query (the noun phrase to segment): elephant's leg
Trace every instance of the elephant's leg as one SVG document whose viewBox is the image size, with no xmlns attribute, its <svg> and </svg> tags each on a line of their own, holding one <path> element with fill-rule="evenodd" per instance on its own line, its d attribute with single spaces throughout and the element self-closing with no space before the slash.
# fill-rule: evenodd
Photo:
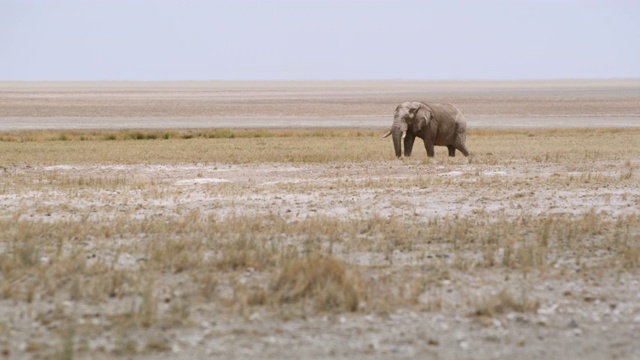
<svg viewBox="0 0 640 360">
<path fill-rule="evenodd" d="M 411 155 L 415 139 L 415 134 L 411 133 L 408 132 L 404 140 L 404 144 L 405 154 L 406 157 L 410 157 Z"/>
<path fill-rule="evenodd" d="M 468 157 L 469 153 L 468 150 L 464 144 L 460 144 L 457 148 L 465 157 Z"/>
<path fill-rule="evenodd" d="M 449 156 L 451 157 L 455 157 L 455 152 L 456 148 L 452 145 L 447 145 L 448 151 Z"/>
<path fill-rule="evenodd" d="M 434 143 L 431 141 L 426 141 L 425 139 L 425 146 L 428 158 L 429 157 L 434 157 Z"/>
<path fill-rule="evenodd" d="M 466 147 L 465 142 L 466 144 L 466 134 L 467 133 L 464 132 L 457 134 L 455 148 L 459 150 L 465 157 L 468 157 L 469 153 L 467 148 Z"/>
</svg>

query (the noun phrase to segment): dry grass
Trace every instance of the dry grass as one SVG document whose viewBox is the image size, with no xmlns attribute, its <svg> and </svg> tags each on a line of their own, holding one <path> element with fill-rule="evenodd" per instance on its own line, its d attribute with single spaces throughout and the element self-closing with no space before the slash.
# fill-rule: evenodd
<svg viewBox="0 0 640 360">
<path fill-rule="evenodd" d="M 359 282 L 355 275 L 347 272 L 345 264 L 337 258 L 314 254 L 308 257 L 293 260 L 283 265 L 271 284 L 270 290 L 276 292 L 276 298 L 279 303 L 288 304 L 311 299 L 315 304 L 316 310 L 329 310 L 356 311 L 362 295 L 358 290 Z"/>
<path fill-rule="evenodd" d="M 69 131 L 61 132 L 41 131 L 19 132 L 0 134 L 0 163 L 8 165 L 15 164 L 142 164 L 165 163 L 314 163 L 375 161 L 393 159 L 391 142 L 386 139 L 377 139 L 384 131 L 349 129 L 340 130 L 319 129 L 315 130 L 219 130 L 197 131 L 190 130 L 165 132 L 157 130 L 137 131 Z M 639 129 L 544 129 L 540 130 L 470 130 L 468 147 L 472 150 L 472 162 L 476 164 L 501 164 L 523 160 L 541 163 L 568 162 L 594 158 L 605 160 L 625 159 L 638 148 Z M 419 141 L 415 146 L 415 158 L 426 160 Z M 440 158 L 446 154 L 444 147 L 437 147 L 436 155 Z M 610 147 L 611 142 L 618 142 L 621 146 Z M 620 176 L 631 176 L 627 173 Z"/>
<path fill-rule="evenodd" d="M 469 314 L 472 316 L 491 317 L 510 312 L 520 312 L 518 313 L 535 312 L 539 307 L 539 301 L 528 298 L 526 294 L 523 293 L 518 296 L 515 296 L 505 289 L 503 289 L 498 293 L 493 295 L 483 296 L 482 298 L 474 300 L 471 305 L 476 308 Z"/>
<path fill-rule="evenodd" d="M 390 142 L 380 139 L 377 131 L 345 130 L 253 130 L 107 132 L 46 132 L 8 133 L 0 136 L 0 194 L 6 202 L 0 210 L 0 298 L 33 307 L 35 321 L 47 328 L 68 328 L 50 343 L 29 343 L 30 352 L 70 359 L 73 354 L 99 350 L 117 356 L 170 351 L 171 347 L 156 334 L 169 330 L 195 327 L 202 313 L 253 321 L 265 317 L 281 319 L 339 313 L 390 314 L 398 309 L 468 314 L 474 317 L 500 317 L 510 313 L 534 314 L 544 301 L 528 290 L 538 281 L 577 281 L 585 275 L 636 274 L 640 271 L 640 214 L 636 211 L 605 212 L 599 209 L 556 212 L 552 206 L 560 207 L 577 191 L 590 195 L 603 188 L 616 188 L 609 202 L 636 203 L 640 130 L 603 129 L 599 130 L 473 130 L 468 136 L 473 158 L 447 158 L 445 148 L 439 148 L 435 159 L 428 159 L 418 150 L 414 159 L 394 160 Z M 241 170 L 271 164 L 262 184 L 238 174 L 239 182 L 187 187 L 176 185 L 176 179 L 214 176 L 233 164 L 251 164 Z M 322 170 L 297 180 L 270 174 L 297 164 L 313 164 Z M 453 210 L 426 214 L 420 213 L 440 191 L 452 194 Z M 165 170 L 145 174 L 145 164 L 193 166 L 188 176 Z M 82 338 L 107 334 L 114 340 L 103 347 L 82 345 Z M 366 203 L 367 199 L 390 198 L 382 204 L 393 210 L 385 213 Z M 463 294 L 452 300 L 446 287 L 452 287 Z M 514 176 L 496 176 L 499 171 L 515 169 Z M 471 201 L 475 202 L 471 211 L 461 211 Z M 341 208 L 348 209 L 341 215 L 331 214 Z M 388 198 L 396 190 L 403 196 Z M 65 165 L 47 169 L 41 165 Z"/>
</svg>

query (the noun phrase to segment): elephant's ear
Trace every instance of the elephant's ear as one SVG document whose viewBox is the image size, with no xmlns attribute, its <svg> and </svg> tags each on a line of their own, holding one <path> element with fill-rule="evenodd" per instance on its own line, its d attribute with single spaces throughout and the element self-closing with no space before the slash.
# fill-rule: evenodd
<svg viewBox="0 0 640 360">
<path fill-rule="evenodd" d="M 416 111 L 415 119 L 413 122 L 413 131 L 416 133 L 420 132 L 429 122 L 431 118 L 432 114 L 430 109 L 426 105 L 421 105 Z"/>
</svg>

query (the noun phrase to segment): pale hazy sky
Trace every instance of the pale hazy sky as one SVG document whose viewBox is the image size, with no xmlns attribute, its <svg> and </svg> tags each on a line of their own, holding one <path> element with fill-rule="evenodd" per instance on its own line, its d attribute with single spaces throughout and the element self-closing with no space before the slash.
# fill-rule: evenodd
<svg viewBox="0 0 640 360">
<path fill-rule="evenodd" d="M 487 0 L 380 1 L 372 0 L 300 0 L 296 1 L 260 0 L 213 1 L 165 0 L 0 0 L 0 80 L 269 80 L 436 79 L 640 78 L 640 0 Z"/>
</svg>

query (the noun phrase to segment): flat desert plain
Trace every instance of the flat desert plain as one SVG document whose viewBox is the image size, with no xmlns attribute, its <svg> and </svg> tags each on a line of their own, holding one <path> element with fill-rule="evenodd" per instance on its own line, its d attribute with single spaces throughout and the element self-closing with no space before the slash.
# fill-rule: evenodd
<svg viewBox="0 0 640 360">
<path fill-rule="evenodd" d="M 379 359 L 399 358 L 458 359 L 638 359 L 640 349 L 640 80 L 560 80 L 507 82 L 330 82 L 0 83 L 0 356 L 14 359 L 109 359 L 310 358 Z M 391 124 L 395 105 L 406 100 L 454 103 L 467 118 L 469 157 L 448 157 L 445 147 L 436 147 L 436 157 L 428 158 L 419 139 L 410 158 L 395 159 L 391 140 L 381 138 Z"/>
</svg>

